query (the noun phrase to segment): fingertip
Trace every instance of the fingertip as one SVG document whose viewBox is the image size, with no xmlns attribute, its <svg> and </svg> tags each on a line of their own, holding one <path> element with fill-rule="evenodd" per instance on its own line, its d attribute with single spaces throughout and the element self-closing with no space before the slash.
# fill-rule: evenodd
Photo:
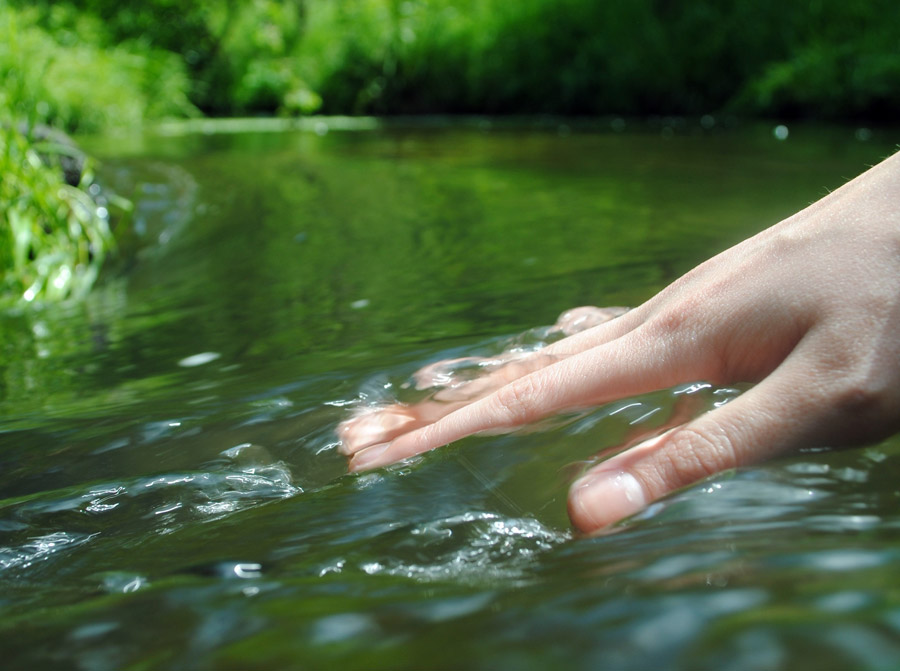
<svg viewBox="0 0 900 671">
<path fill-rule="evenodd" d="M 574 526 L 581 531 L 588 533 L 597 531 L 624 518 L 634 514 L 646 507 L 648 499 L 643 487 L 634 475 L 624 470 L 605 470 L 593 470 L 575 482 L 571 487 L 568 502 L 569 515 Z"/>
<path fill-rule="evenodd" d="M 373 469 L 393 462 L 386 454 L 392 444 L 388 442 L 368 447 L 357 452 L 352 456 L 348 464 L 348 468 L 350 472 L 358 472 Z"/>
<path fill-rule="evenodd" d="M 365 412 L 342 422 L 337 429 L 337 435 L 341 442 L 337 451 L 346 456 L 350 456 L 362 450 L 389 440 L 399 434 L 412 429 L 419 423 L 413 413 L 413 409 L 400 405 L 396 405 Z"/>
</svg>

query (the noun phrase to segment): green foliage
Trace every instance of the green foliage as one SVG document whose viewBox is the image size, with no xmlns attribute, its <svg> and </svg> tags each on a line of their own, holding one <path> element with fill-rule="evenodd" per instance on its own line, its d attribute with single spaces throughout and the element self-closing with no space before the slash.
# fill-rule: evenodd
<svg viewBox="0 0 900 671">
<path fill-rule="evenodd" d="M 0 270 L 3 274 L 0 280 L 0 295 L 31 302 L 38 299 L 57 300 L 86 292 L 95 281 L 104 257 L 112 244 L 106 208 L 100 208 L 85 191 L 64 182 L 60 171 L 48 165 L 31 142 L 16 129 L 7 125 L 0 127 Z M 90 173 L 82 181 L 82 185 L 90 185 Z M 55 151 L 54 147 L 44 147 L 48 151 Z"/>
<path fill-rule="evenodd" d="M 219 43 L 220 53 L 228 55 L 210 64 L 211 69 L 219 68 L 221 75 L 227 86 L 218 90 L 214 96 L 212 90 L 206 95 L 205 106 L 235 114 L 276 112 L 285 113 L 312 113 L 322 104 L 319 96 L 310 89 L 299 73 L 298 61 L 295 55 L 302 34 L 303 8 L 302 0 L 291 2 L 277 2 L 273 0 L 255 0 L 230 7 L 225 29 L 221 33 Z"/>
<path fill-rule="evenodd" d="M 309 0 L 307 28 L 299 53 L 306 80 L 323 96 L 323 109 L 330 112 L 385 113 L 431 112 L 592 114 L 699 114 L 721 110 L 763 115 L 786 114 L 833 118 L 856 116 L 895 117 L 900 101 L 900 4 L 883 0 L 867 3 L 824 0 L 810 5 L 769 0 L 699 0 L 689 3 L 642 0 L 616 3 L 587 0 L 522 0 L 512 3 L 495 0 L 345 0 L 339 3 Z"/>
<path fill-rule="evenodd" d="M 197 113 L 187 98 L 188 81 L 182 65 L 174 54 L 134 42 L 125 42 L 112 46 L 104 46 L 96 42 L 103 29 L 98 19 L 73 13 L 62 6 L 51 13 L 55 28 L 52 33 L 38 26 L 38 12 L 12 10 L 0 3 L 0 72 L 4 85 L 0 92 L 0 108 L 13 117 L 48 123 L 74 131 L 96 131 L 118 126 L 132 127 L 147 119 L 189 115 Z"/>
<path fill-rule="evenodd" d="M 407 113 L 698 114 L 726 110 L 747 114 L 790 114 L 819 117 L 896 116 L 900 86 L 900 4 L 892 0 L 820 0 L 810 3 L 786 3 L 781 0 L 695 0 L 681 4 L 665 0 L 516 0 L 188 0 L 67 0 L 14 0 L 58 43 L 76 49 L 107 49 L 144 94 L 181 66 L 191 83 L 160 88 L 146 99 L 169 107 L 162 111 L 146 105 L 150 117 L 189 110 L 177 92 L 187 91 L 194 106 L 214 115 L 336 113 L 394 114 Z M 137 59 L 157 64 L 157 77 L 129 75 L 148 71 Z M 108 81 L 116 81 L 104 64 L 93 65 Z M 84 69 L 88 58 L 82 55 L 71 67 Z M 163 53 L 179 60 L 165 67 Z"/>
<path fill-rule="evenodd" d="M 900 110 L 900 4 L 878 2 L 871 5 L 828 3 L 827 9 L 821 4 L 818 12 L 805 27 L 806 33 L 801 43 L 787 57 L 766 63 L 758 74 L 747 83 L 737 100 L 738 106 L 749 113 L 836 118 L 851 116 L 872 117 L 895 120 Z"/>
<path fill-rule="evenodd" d="M 116 0 L 71 0 L 66 3 L 38 0 L 16 3 L 30 12 L 44 29 L 55 36 L 74 34 L 86 38 L 87 43 L 115 49 L 124 44 L 133 45 L 136 52 L 147 56 L 151 61 L 164 60 L 159 54 L 168 54 L 191 79 L 187 89 L 192 104 L 210 114 L 231 115 L 281 112 L 290 113 L 310 113 L 320 105 L 318 97 L 298 75 L 298 65 L 294 55 L 303 30 L 304 0 L 253 0 L 246 2 L 231 0 L 154 0 L 150 2 L 120 2 Z M 80 23 L 93 21 L 98 30 L 84 31 Z M 171 103 L 174 99 L 161 90 L 158 99 Z"/>
</svg>

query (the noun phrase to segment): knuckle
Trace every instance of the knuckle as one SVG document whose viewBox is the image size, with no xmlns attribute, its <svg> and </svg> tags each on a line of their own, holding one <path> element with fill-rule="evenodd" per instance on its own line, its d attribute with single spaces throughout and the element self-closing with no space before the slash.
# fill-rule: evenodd
<svg viewBox="0 0 900 671">
<path fill-rule="evenodd" d="M 684 486 L 711 476 L 736 465 L 733 446 L 730 439 L 723 433 L 712 433 L 693 427 L 687 426 L 677 429 L 670 437 L 666 449 L 660 452 L 659 475 L 665 482 L 668 488 Z"/>
<path fill-rule="evenodd" d="M 724 345 L 714 338 L 706 338 L 706 325 L 696 316 L 703 314 L 708 309 L 692 297 L 680 298 L 677 308 L 666 310 L 654 316 L 646 325 L 645 336 L 649 339 L 661 344 L 659 368 L 671 371 L 683 371 L 683 375 L 689 375 L 691 379 L 701 379 L 720 384 L 732 382 L 729 378 L 729 368 Z"/>
<path fill-rule="evenodd" d="M 540 388 L 529 375 L 515 380 L 497 390 L 494 398 L 498 413 L 499 424 L 505 426 L 514 426 L 528 423 L 537 418 L 535 399 L 540 395 Z"/>
<path fill-rule="evenodd" d="M 895 403 L 893 388 L 882 381 L 881 376 L 867 375 L 851 375 L 844 377 L 836 394 L 832 395 L 832 407 L 843 416 L 857 424 L 864 424 L 881 419 L 890 414 Z"/>
<path fill-rule="evenodd" d="M 709 308 L 704 297 L 691 295 L 682 295 L 673 303 L 653 316 L 647 323 L 647 333 L 652 337 L 671 345 L 683 344 L 695 342 L 703 327 L 703 322 L 700 316 L 709 313 Z"/>
<path fill-rule="evenodd" d="M 689 313 L 685 306 L 679 309 L 668 309 L 654 317 L 650 325 L 651 332 L 660 337 L 670 337 L 676 334 L 683 332 L 686 323 L 689 318 Z"/>
<path fill-rule="evenodd" d="M 827 357 L 821 363 L 824 374 L 817 390 L 817 397 L 830 411 L 834 412 L 845 422 L 854 427 L 854 431 L 884 423 L 885 419 L 894 417 L 900 400 L 895 380 L 897 374 L 896 365 L 877 353 L 848 346 L 841 353 L 836 346 L 827 352 Z"/>
</svg>

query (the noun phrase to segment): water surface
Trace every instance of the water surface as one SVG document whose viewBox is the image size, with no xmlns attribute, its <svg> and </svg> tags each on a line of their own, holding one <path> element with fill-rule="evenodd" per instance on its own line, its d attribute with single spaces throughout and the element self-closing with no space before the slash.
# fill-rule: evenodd
<svg viewBox="0 0 900 671">
<path fill-rule="evenodd" d="M 602 538 L 574 535 L 564 514 L 567 486 L 597 454 L 651 433 L 677 411 L 697 414 L 740 393 L 697 382 L 547 422 L 536 430 L 473 438 L 393 468 L 351 477 L 336 450 L 335 425 L 355 407 L 396 398 L 416 368 L 443 358 L 497 353 L 514 337 L 578 304 L 637 305 L 703 259 L 812 202 L 890 152 L 891 133 L 792 126 L 788 140 L 776 141 L 769 126 L 724 130 L 647 124 L 624 132 L 547 123 L 535 128 L 483 122 L 463 126 L 390 124 L 373 130 L 329 130 L 327 124 L 293 132 L 183 133 L 85 140 L 102 158 L 101 181 L 136 202 L 122 239 L 122 259 L 85 303 L 0 315 L 0 645 L 9 668 L 155 669 L 422 668 L 808 669 L 885 668 L 900 659 L 900 582 L 897 578 L 899 440 L 842 453 L 813 449 L 787 460 L 717 476 L 662 501 Z"/>
</svg>

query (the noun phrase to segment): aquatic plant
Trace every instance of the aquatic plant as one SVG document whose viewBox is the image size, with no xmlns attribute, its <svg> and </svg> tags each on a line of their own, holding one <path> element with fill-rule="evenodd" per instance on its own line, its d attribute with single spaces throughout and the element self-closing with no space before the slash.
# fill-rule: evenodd
<svg viewBox="0 0 900 671">
<path fill-rule="evenodd" d="M 18 12 L 0 2 L 0 151 L 0 304 L 52 301 L 83 295 L 96 280 L 104 259 L 114 246 L 109 223 L 111 198 L 119 208 L 130 206 L 126 201 L 101 193 L 93 180 L 91 165 L 66 135 L 44 124 L 50 122 L 69 129 L 92 130 L 140 122 L 145 118 L 175 109 L 168 105 L 186 105 L 186 96 L 177 94 L 178 80 L 165 73 L 166 67 L 159 59 L 131 57 L 132 47 L 122 47 L 107 53 L 92 45 L 57 40 L 36 25 L 28 12 Z M 170 102 L 161 106 L 152 91 L 163 92 Z M 91 20 L 83 22 L 86 36 L 91 33 Z"/>
<path fill-rule="evenodd" d="M 103 260 L 113 246 L 108 208 L 98 205 L 84 189 L 64 182 L 62 171 L 51 164 L 67 149 L 58 145 L 33 143 L 17 129 L 7 124 L 0 126 L 0 274 L 0 302 L 20 301 L 57 300 L 84 294 L 96 280 Z M 80 186 L 97 192 L 89 169 L 81 174 Z M 44 150 L 45 159 L 38 152 Z"/>
</svg>

